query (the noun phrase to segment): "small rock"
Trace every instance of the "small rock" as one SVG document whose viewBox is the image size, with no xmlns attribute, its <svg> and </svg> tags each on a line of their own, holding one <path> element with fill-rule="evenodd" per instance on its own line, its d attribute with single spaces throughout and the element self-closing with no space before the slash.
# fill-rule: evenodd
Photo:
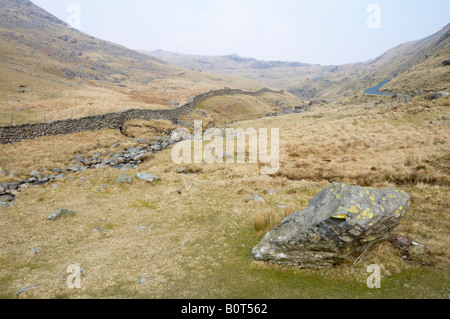
<svg viewBox="0 0 450 319">
<path fill-rule="evenodd" d="M 151 148 L 153 151 L 159 151 L 161 150 L 161 146 L 160 144 L 156 144 L 156 143 L 152 145 Z"/>
<path fill-rule="evenodd" d="M 149 278 L 143 278 L 139 280 L 139 285 L 141 285 L 145 283 L 145 282 L 149 280 Z"/>
<path fill-rule="evenodd" d="M 178 106 L 179 104 L 179 102 L 172 100 L 170 102 L 169 100 L 168 106 L 171 107 Z"/>
<path fill-rule="evenodd" d="M 52 214 L 47 217 L 47 220 L 55 221 L 61 218 L 65 217 L 72 216 L 76 215 L 76 213 L 70 210 L 64 209 L 56 209 Z"/>
<path fill-rule="evenodd" d="M 252 200 L 261 202 L 265 202 L 265 200 L 260 196 L 256 194 L 254 195 L 252 195 L 251 198 Z"/>
<path fill-rule="evenodd" d="M 37 171 L 34 171 L 30 173 L 30 176 L 35 178 L 38 179 L 42 178 L 42 174 L 41 173 Z"/>
<path fill-rule="evenodd" d="M 277 195 L 277 192 L 275 190 L 271 189 L 270 189 L 268 190 L 267 191 L 267 195 L 271 196 L 276 195 Z"/>
<path fill-rule="evenodd" d="M 160 179 L 159 178 L 159 177 L 155 175 L 147 173 L 140 173 L 136 175 L 137 178 L 147 182 L 151 182 L 153 183 Z"/>
<path fill-rule="evenodd" d="M 5 170 L 3 167 L 0 167 L 0 175 L 4 176 L 8 175 L 7 174 L 6 168 Z"/>
<path fill-rule="evenodd" d="M 182 166 L 177 168 L 177 173 L 180 174 L 185 174 L 187 171 L 186 167 Z"/>
<path fill-rule="evenodd" d="M 14 196 L 7 194 L 5 195 L 1 195 L 0 197 L 0 201 L 5 202 L 10 202 L 14 200 Z"/>
<path fill-rule="evenodd" d="M 130 183 L 128 184 L 132 183 L 132 179 L 127 173 L 123 173 L 118 177 L 117 182 L 120 183 Z"/>
<path fill-rule="evenodd" d="M 150 228 L 147 226 L 143 226 L 143 225 L 136 228 L 139 230 L 144 230 Z"/>
<path fill-rule="evenodd" d="M 145 139 L 141 138 L 137 138 L 137 143 L 142 144 L 148 144 L 148 141 Z"/>
<path fill-rule="evenodd" d="M 30 286 L 32 287 L 27 287 L 23 288 L 16 292 L 16 296 L 18 296 L 22 293 L 24 293 L 33 289 L 35 289 L 38 287 L 34 286 Z"/>
<path fill-rule="evenodd" d="M 41 251 L 38 249 L 30 249 L 31 254 L 32 253 L 39 254 Z"/>
</svg>

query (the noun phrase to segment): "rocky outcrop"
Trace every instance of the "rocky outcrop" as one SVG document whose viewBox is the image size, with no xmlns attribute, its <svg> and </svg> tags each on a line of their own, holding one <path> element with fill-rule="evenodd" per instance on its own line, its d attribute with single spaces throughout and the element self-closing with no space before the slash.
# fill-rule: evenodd
<svg viewBox="0 0 450 319">
<path fill-rule="evenodd" d="M 305 268 L 315 268 L 330 267 L 349 259 L 355 259 L 368 252 L 387 239 L 391 230 L 399 224 L 400 220 L 408 211 L 410 204 L 410 197 L 402 191 L 391 189 L 380 190 L 334 183 L 311 199 L 308 207 L 303 211 L 294 213 L 283 220 L 281 224 L 268 233 L 252 251 L 255 260 Z"/>
</svg>

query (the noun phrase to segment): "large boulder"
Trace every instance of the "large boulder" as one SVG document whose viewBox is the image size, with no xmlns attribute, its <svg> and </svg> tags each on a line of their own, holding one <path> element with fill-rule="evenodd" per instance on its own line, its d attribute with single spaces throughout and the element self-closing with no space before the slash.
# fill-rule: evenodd
<svg viewBox="0 0 450 319">
<path fill-rule="evenodd" d="M 397 226 L 410 207 L 410 197 L 404 192 L 393 189 L 386 189 L 380 190 L 334 183 L 314 197 L 304 211 L 294 213 L 283 220 L 277 227 L 270 231 L 251 252 L 255 260 L 262 261 L 303 268 L 317 268 L 330 267 L 349 259 L 354 259 L 369 251 L 388 238 L 390 230 Z"/>
</svg>

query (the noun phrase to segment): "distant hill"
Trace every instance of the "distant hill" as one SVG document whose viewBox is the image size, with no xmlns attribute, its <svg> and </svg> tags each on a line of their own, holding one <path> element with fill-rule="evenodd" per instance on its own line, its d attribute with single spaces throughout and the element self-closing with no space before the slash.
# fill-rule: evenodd
<svg viewBox="0 0 450 319">
<path fill-rule="evenodd" d="M 189 97 L 209 90 L 220 89 L 226 86 L 246 90 L 258 90 L 265 86 L 255 81 L 234 76 L 216 75 L 175 67 L 161 60 L 88 35 L 77 30 L 27 0 L 0 0 L 0 125 L 4 124 L 48 120 L 89 115 L 132 108 L 166 108 L 171 100 L 182 103 L 187 101 Z"/>
<path fill-rule="evenodd" d="M 284 89 L 300 97 L 308 98 L 350 95 L 363 91 L 369 87 L 387 78 L 392 80 L 382 89 L 397 93 L 408 93 L 415 90 L 432 91 L 449 89 L 450 83 L 450 74 L 448 65 L 444 65 L 444 61 L 450 59 L 450 24 L 437 33 L 424 39 L 403 44 L 392 49 L 375 59 L 362 63 L 358 63 L 335 66 L 327 66 L 313 65 L 296 62 L 274 61 L 262 61 L 250 58 L 244 58 L 237 55 L 213 56 L 186 55 L 160 50 L 145 53 L 174 65 L 187 68 L 223 74 L 242 76 L 259 81 L 278 89 Z"/>
</svg>

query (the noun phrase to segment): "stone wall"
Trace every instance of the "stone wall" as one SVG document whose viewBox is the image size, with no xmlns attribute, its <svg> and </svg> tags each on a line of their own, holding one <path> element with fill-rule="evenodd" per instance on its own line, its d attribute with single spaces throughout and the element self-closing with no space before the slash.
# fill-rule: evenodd
<svg viewBox="0 0 450 319">
<path fill-rule="evenodd" d="M 254 96 L 269 92 L 276 93 L 285 93 L 282 91 L 274 91 L 266 88 L 256 92 L 247 92 L 236 89 L 223 89 L 221 90 L 211 91 L 194 97 L 190 102 L 175 109 L 159 110 L 134 109 L 116 113 L 111 113 L 80 118 L 55 121 L 46 123 L 40 123 L 26 124 L 11 126 L 0 126 L 0 144 L 5 144 L 19 142 L 23 140 L 32 139 L 44 136 L 55 135 L 64 135 L 87 131 L 92 131 L 107 128 L 116 129 L 120 129 L 125 122 L 134 119 L 142 119 L 146 120 L 157 119 L 163 119 L 175 121 L 182 116 L 190 113 L 194 110 L 195 106 L 205 100 L 216 96 L 231 95 L 236 95 L 240 94 Z"/>
</svg>

